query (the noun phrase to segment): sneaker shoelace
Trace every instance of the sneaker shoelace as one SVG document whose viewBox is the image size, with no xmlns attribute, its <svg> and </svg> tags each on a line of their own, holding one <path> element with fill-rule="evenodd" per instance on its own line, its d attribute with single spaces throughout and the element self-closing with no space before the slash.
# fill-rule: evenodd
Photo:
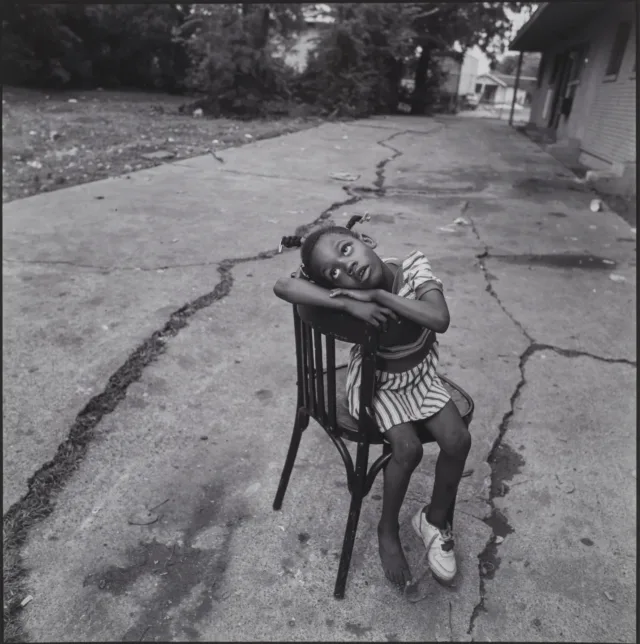
<svg viewBox="0 0 640 644">
<path fill-rule="evenodd" d="M 448 526 L 447 528 L 439 530 L 443 542 L 440 548 L 445 552 L 449 552 L 453 550 L 454 546 L 454 539 L 451 530 Z"/>
</svg>

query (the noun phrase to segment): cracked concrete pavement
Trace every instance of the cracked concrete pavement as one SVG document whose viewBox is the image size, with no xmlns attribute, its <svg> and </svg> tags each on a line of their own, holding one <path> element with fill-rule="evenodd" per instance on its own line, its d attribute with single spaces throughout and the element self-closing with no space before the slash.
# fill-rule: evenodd
<svg viewBox="0 0 640 644">
<path fill-rule="evenodd" d="M 26 590 L 35 598 L 21 614 L 28 641 L 227 640 L 231 639 L 413 641 L 635 641 L 635 312 L 635 236 L 617 214 L 589 211 L 590 194 L 572 182 L 571 174 L 526 138 L 497 122 L 403 117 L 333 124 L 223 152 L 223 164 L 209 155 L 6 204 L 3 212 L 4 358 L 4 517 L 38 505 L 46 508 L 22 548 Z M 272 295 L 273 282 L 296 267 L 296 252 L 274 254 L 280 235 L 367 211 L 373 216 L 367 227 L 386 256 L 422 249 L 443 281 L 452 316 L 451 328 L 441 339 L 441 370 L 470 392 L 476 402 L 469 476 L 461 482 L 455 530 L 461 576 L 454 591 L 442 588 L 427 576 L 420 583 L 421 602 L 410 604 L 384 581 L 377 554 L 376 532 L 381 488 L 380 476 L 363 507 L 345 600 L 334 601 L 332 593 L 349 501 L 341 461 L 327 437 L 313 423 L 305 434 L 281 512 L 270 509 L 291 432 L 295 400 L 291 309 Z M 432 446 L 414 476 L 401 517 L 401 536 L 415 574 L 423 552 L 408 519 L 430 494 L 437 451 Z M 127 519 L 157 505 L 158 522 L 132 526 Z M 352 184 L 330 179 L 332 171 L 360 175 Z M 471 225 L 450 225 L 460 215 Z M 612 271 L 627 281 L 611 281 Z"/>
</svg>

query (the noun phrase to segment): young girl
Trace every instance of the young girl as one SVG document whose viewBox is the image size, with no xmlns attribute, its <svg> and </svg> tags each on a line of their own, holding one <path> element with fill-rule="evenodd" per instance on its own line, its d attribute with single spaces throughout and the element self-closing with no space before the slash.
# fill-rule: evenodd
<svg viewBox="0 0 640 644">
<path fill-rule="evenodd" d="M 422 458 L 423 451 L 417 428 L 423 423 L 436 440 L 440 449 L 436 466 L 434 487 L 430 504 L 420 509 L 412 519 L 412 525 L 425 544 L 429 566 L 438 580 L 450 584 L 457 572 L 451 529 L 446 520 L 448 509 L 454 500 L 471 444 L 470 435 L 456 407 L 437 375 L 438 347 L 433 334 L 446 332 L 449 325 L 449 312 L 442 290 L 442 283 L 432 272 L 429 262 L 421 252 L 414 251 L 403 261 L 383 260 L 373 251 L 377 244 L 371 237 L 352 231 L 352 226 L 363 218 L 355 215 L 345 227 L 331 226 L 315 230 L 303 240 L 298 237 L 284 237 L 281 244 L 287 247 L 301 246 L 302 263 L 298 275 L 304 279 L 279 279 L 274 288 L 275 295 L 291 303 L 326 307 L 347 312 L 360 319 L 379 327 L 400 316 L 416 323 L 417 332 L 399 345 L 381 347 L 380 356 L 384 369 L 377 371 L 374 412 L 377 425 L 392 448 L 392 456 L 385 468 L 382 513 L 378 527 L 379 551 L 384 571 L 389 580 L 403 586 L 411 582 L 411 575 L 399 538 L 399 513 L 412 474 Z M 362 358 L 360 346 L 353 346 L 347 373 L 347 397 L 350 414 L 357 419 Z"/>
</svg>

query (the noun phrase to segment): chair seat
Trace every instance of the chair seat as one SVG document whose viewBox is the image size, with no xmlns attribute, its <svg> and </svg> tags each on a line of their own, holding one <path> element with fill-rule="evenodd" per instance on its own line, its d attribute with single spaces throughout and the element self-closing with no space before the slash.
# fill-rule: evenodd
<svg viewBox="0 0 640 644">
<path fill-rule="evenodd" d="M 358 421 L 349 413 L 346 392 L 346 377 L 347 369 L 343 367 L 336 370 L 336 415 L 339 428 L 344 432 L 345 438 L 350 440 L 357 441 L 359 436 Z M 472 404 L 467 395 L 462 391 L 451 381 L 443 376 L 439 376 L 445 388 L 451 396 L 458 409 L 459 413 L 468 425 L 470 421 L 470 414 L 472 411 Z M 379 434 L 371 437 L 371 443 L 376 444 L 380 444 L 384 442 L 383 433 L 377 433 Z M 435 439 L 425 430 L 421 438 L 422 442 L 430 442 Z"/>
</svg>

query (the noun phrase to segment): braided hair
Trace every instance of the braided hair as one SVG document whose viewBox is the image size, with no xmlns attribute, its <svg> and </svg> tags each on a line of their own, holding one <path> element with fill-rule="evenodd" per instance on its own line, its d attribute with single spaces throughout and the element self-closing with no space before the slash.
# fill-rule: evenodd
<svg viewBox="0 0 640 644">
<path fill-rule="evenodd" d="M 311 259 L 314 248 L 321 237 L 328 234 L 344 234 L 352 237 L 357 238 L 357 234 L 352 231 L 353 226 L 357 223 L 370 220 L 367 212 L 364 216 L 359 215 L 355 215 L 350 218 L 346 226 L 329 226 L 315 230 L 305 237 L 297 236 L 288 236 L 282 237 L 280 244 L 280 249 L 301 247 L 301 272 L 303 276 L 321 286 L 330 287 L 333 285 L 320 274 L 315 274 L 311 266 Z"/>
</svg>

